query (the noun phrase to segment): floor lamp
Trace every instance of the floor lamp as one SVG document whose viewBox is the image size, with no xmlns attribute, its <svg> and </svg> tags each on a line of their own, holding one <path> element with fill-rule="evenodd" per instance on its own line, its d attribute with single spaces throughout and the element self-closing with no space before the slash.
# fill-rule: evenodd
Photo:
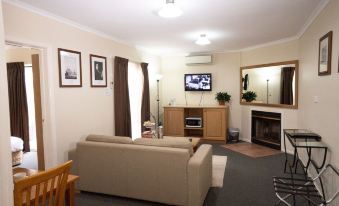
<svg viewBox="0 0 339 206">
<path fill-rule="evenodd" d="M 266 91 L 267 89 L 266 94 L 267 99 L 266 100 L 268 105 L 269 101 L 269 98 L 268 100 L 269 96 L 269 79 L 265 80 L 267 81 L 267 87 Z"/>
<path fill-rule="evenodd" d="M 157 121 L 156 125 L 157 137 L 160 138 L 160 133 L 159 129 L 160 123 L 160 103 L 159 88 L 159 83 L 163 76 L 159 74 L 156 75 L 157 85 L 157 101 L 156 99 L 157 103 Z"/>
</svg>

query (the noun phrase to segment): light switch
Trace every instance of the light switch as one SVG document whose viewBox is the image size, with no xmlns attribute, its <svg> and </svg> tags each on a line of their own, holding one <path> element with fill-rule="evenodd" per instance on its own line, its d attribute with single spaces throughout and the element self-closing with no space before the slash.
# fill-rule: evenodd
<svg viewBox="0 0 339 206">
<path fill-rule="evenodd" d="M 107 96 L 111 96 L 112 94 L 112 89 L 110 88 L 106 88 L 105 91 L 105 95 Z"/>
<path fill-rule="evenodd" d="M 313 102 L 315 103 L 319 103 L 320 98 L 318 97 L 320 96 L 313 96 Z"/>
</svg>

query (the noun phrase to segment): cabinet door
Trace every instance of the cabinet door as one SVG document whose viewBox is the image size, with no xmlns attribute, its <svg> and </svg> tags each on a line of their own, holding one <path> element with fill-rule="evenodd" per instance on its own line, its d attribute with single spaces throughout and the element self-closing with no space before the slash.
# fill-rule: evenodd
<svg viewBox="0 0 339 206">
<path fill-rule="evenodd" d="M 164 115 L 164 135 L 169 136 L 184 136 L 184 109 L 182 108 L 165 108 Z"/>
<path fill-rule="evenodd" d="M 224 109 L 209 108 L 205 108 L 204 111 L 204 138 L 214 140 L 224 140 L 225 142 L 226 134 L 226 110 Z"/>
</svg>

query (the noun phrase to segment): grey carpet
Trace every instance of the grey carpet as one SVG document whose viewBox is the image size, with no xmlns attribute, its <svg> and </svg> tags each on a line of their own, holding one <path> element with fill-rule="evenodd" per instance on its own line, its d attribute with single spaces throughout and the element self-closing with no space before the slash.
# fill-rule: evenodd
<svg viewBox="0 0 339 206">
<path fill-rule="evenodd" d="M 206 198 L 204 205 L 209 206 L 273 206 L 276 200 L 273 188 L 272 180 L 272 176 L 279 176 L 283 175 L 284 157 L 284 153 L 279 154 L 266 157 L 256 158 L 252 158 L 230 150 L 223 148 L 218 144 L 213 144 L 213 155 L 227 156 L 227 165 L 224 177 L 224 184 L 222 188 L 211 188 Z M 154 203 L 119 197 L 83 192 L 76 195 L 76 206 L 92 206 L 96 205 L 105 206 L 111 205 L 118 206 L 127 206 L 162 205 L 164 204 Z"/>
</svg>

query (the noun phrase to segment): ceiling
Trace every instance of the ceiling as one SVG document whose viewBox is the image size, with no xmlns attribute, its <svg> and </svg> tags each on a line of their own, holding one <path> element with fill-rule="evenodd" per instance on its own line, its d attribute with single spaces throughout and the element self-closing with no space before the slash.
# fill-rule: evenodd
<svg viewBox="0 0 339 206">
<path fill-rule="evenodd" d="M 188 53 L 197 52 L 219 52 L 240 50 L 251 47 L 297 36 L 326 0 L 177 0 L 178 5 L 184 12 L 182 16 L 172 19 L 161 18 L 156 14 L 166 0 L 58 0 L 8 0 L 52 15 L 61 17 L 104 34 L 121 41 L 158 54 Z M 201 33 L 205 33 L 212 43 L 206 46 L 199 46 L 193 43 Z"/>
</svg>

